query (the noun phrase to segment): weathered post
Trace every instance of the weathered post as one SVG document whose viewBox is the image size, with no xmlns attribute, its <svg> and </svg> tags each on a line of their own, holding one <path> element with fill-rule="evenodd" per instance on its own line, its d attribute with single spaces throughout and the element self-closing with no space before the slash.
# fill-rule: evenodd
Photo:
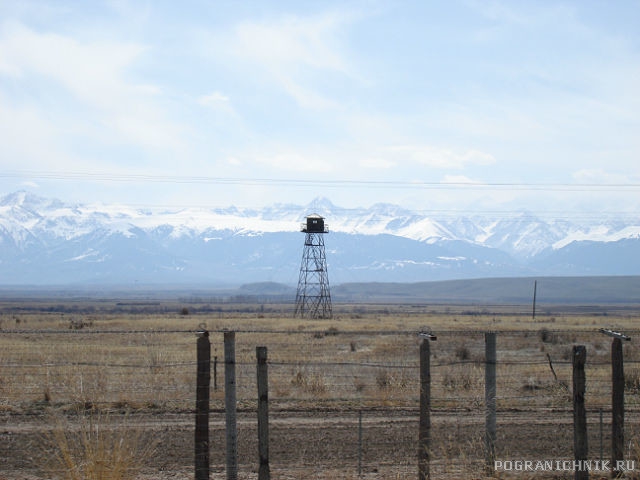
<svg viewBox="0 0 640 480">
<path fill-rule="evenodd" d="M 623 353 L 622 342 L 620 338 L 614 338 L 612 342 L 611 356 L 612 368 L 612 441 L 611 454 L 612 478 L 617 478 L 621 473 L 616 467 L 618 461 L 623 461 L 624 443 L 624 382 Z"/>
<path fill-rule="evenodd" d="M 196 400 L 195 431 L 195 480 L 209 480 L 210 471 L 209 424 L 210 388 L 210 345 L 209 334 L 206 330 L 199 333 L 197 341 L 197 377 Z"/>
<path fill-rule="evenodd" d="M 487 332 L 485 335 L 485 405 L 486 409 L 485 428 L 485 465 L 487 470 L 492 470 L 494 465 L 495 455 L 495 446 L 497 433 L 496 422 L 496 332 Z"/>
<path fill-rule="evenodd" d="M 612 441 L 611 456 L 612 478 L 618 478 L 624 473 L 618 469 L 618 462 L 623 462 L 624 436 L 624 379 L 623 356 L 622 340 L 631 341 L 630 337 L 622 333 L 608 329 L 601 328 L 600 332 L 613 338 L 611 350 L 612 376 Z"/>
<path fill-rule="evenodd" d="M 601 407 L 599 410 L 599 437 L 600 441 L 599 443 L 600 447 L 599 451 L 600 453 L 599 458 L 600 462 L 602 462 L 604 458 L 603 436 L 603 410 Z"/>
<path fill-rule="evenodd" d="M 586 480 L 590 477 L 587 469 L 582 467 L 586 463 L 588 452 L 587 429 L 585 399 L 586 380 L 585 375 L 586 347 L 582 345 L 573 346 L 573 393 L 574 427 L 574 460 L 579 468 L 575 468 L 574 476 L 575 480 Z"/>
<path fill-rule="evenodd" d="M 214 391 L 217 391 L 218 385 L 217 379 L 217 375 L 218 357 L 214 355 L 213 364 L 213 385 Z"/>
<path fill-rule="evenodd" d="M 258 480 L 270 480 L 269 451 L 268 405 L 268 378 L 267 355 L 267 347 L 261 346 L 256 347 L 257 367 L 258 410 L 258 443 L 259 463 Z"/>
<path fill-rule="evenodd" d="M 363 416 L 362 410 L 359 410 L 358 417 L 358 476 L 361 477 L 362 475 L 362 466 L 363 444 L 362 416 Z"/>
<path fill-rule="evenodd" d="M 430 478 L 430 431 L 431 427 L 430 422 L 430 356 L 430 341 L 427 337 L 421 340 L 420 351 L 420 408 L 419 431 L 419 447 L 418 452 L 419 474 L 419 480 L 426 480 Z"/>
<path fill-rule="evenodd" d="M 237 407 L 236 394 L 235 355 L 235 332 L 227 330 L 224 334 L 225 374 L 225 406 L 226 428 L 226 474 L 227 480 L 237 480 L 238 465 L 237 450 L 237 418 L 236 411 Z"/>
</svg>

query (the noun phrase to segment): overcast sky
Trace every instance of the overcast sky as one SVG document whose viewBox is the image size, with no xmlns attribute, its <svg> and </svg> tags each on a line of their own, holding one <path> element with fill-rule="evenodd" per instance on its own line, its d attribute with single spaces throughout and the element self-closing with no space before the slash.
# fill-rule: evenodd
<svg viewBox="0 0 640 480">
<path fill-rule="evenodd" d="M 1 0 L 0 5 L 0 194 L 22 189 L 71 201 L 113 201 L 146 205 L 260 206 L 277 202 L 304 204 L 321 195 L 342 206 L 368 206 L 381 201 L 432 211 L 508 211 L 579 212 L 591 214 L 640 211 L 640 0 L 596 1 L 389 1 L 53 1 Z"/>
</svg>

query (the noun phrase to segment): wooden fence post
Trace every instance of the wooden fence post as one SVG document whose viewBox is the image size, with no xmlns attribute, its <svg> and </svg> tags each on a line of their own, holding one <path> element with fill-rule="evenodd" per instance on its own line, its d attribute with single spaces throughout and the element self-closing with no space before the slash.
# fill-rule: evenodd
<svg viewBox="0 0 640 480">
<path fill-rule="evenodd" d="M 426 480 L 430 478 L 430 431 L 431 427 L 430 422 L 430 384 L 431 380 L 430 375 L 430 340 L 427 338 L 423 338 L 420 347 L 420 409 L 419 432 L 418 465 L 419 467 L 419 480 Z"/>
<path fill-rule="evenodd" d="M 210 385 L 210 352 L 211 350 L 208 331 L 204 331 L 199 333 L 197 341 L 197 378 L 196 399 L 195 432 L 195 480 L 209 480 L 210 470 L 209 425 Z"/>
<path fill-rule="evenodd" d="M 362 420 L 363 414 L 362 410 L 359 410 L 358 417 L 358 476 L 361 477 L 362 475 L 362 467 L 363 445 L 363 431 Z"/>
<path fill-rule="evenodd" d="M 586 382 L 585 375 L 586 347 L 582 345 L 573 346 L 573 393 L 574 427 L 574 459 L 578 466 L 581 467 L 587 459 L 588 452 L 587 427 L 585 401 L 585 392 Z M 574 480 L 587 480 L 589 477 L 589 471 L 585 468 L 575 468 Z"/>
<path fill-rule="evenodd" d="M 488 471 L 492 471 L 494 466 L 495 456 L 495 446 L 497 433 L 496 422 L 496 362 L 497 358 L 496 351 L 496 332 L 487 332 L 485 335 L 485 405 L 486 409 L 485 428 L 485 464 Z"/>
<path fill-rule="evenodd" d="M 617 461 L 623 461 L 624 449 L 624 378 L 622 342 L 620 338 L 614 338 L 612 342 L 611 358 L 612 366 L 612 441 L 611 456 L 612 478 L 617 478 L 622 473 L 616 469 Z"/>
<path fill-rule="evenodd" d="M 259 463 L 258 480 L 270 480 L 269 451 L 268 405 L 268 378 L 267 355 L 267 347 L 263 346 L 256 347 L 257 367 L 258 410 L 257 408 L 258 420 L 258 443 Z"/>
<path fill-rule="evenodd" d="M 536 307 L 537 287 L 537 281 L 538 280 L 534 281 L 534 287 L 533 300 L 532 315 L 532 319 L 535 320 L 536 314 Z"/>
<path fill-rule="evenodd" d="M 214 391 L 217 391 L 218 387 L 217 377 L 217 373 L 218 357 L 214 355 L 213 364 L 213 385 Z"/>
<path fill-rule="evenodd" d="M 238 467 L 237 448 L 237 418 L 236 411 L 237 407 L 236 394 L 235 355 L 235 332 L 227 330 L 224 334 L 225 374 L 225 406 L 226 428 L 226 474 L 227 480 L 237 480 Z"/>
</svg>

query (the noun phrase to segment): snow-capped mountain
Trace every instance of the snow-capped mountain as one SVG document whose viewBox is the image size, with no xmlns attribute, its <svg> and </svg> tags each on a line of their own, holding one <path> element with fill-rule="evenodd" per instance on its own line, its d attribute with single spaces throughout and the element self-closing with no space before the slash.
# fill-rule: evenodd
<svg viewBox="0 0 640 480">
<path fill-rule="evenodd" d="M 565 220 L 545 221 L 528 213 L 500 218 L 466 216 L 435 219 L 423 213 L 388 204 L 378 204 L 368 208 L 347 209 L 334 205 L 327 199 L 317 199 L 308 205 L 278 204 L 261 209 L 223 208 L 138 208 L 126 205 L 84 204 L 73 205 L 21 191 L 0 198 L 0 284 L 128 283 L 132 282 L 173 284 L 203 282 L 239 283 L 265 280 L 296 284 L 303 241 L 299 228 L 307 214 L 316 213 L 324 216 L 331 232 L 326 241 L 329 272 L 332 283 L 363 281 L 409 281 L 466 278 L 541 275 L 640 275 L 640 219 L 635 222 L 615 220 L 581 224 Z"/>
</svg>

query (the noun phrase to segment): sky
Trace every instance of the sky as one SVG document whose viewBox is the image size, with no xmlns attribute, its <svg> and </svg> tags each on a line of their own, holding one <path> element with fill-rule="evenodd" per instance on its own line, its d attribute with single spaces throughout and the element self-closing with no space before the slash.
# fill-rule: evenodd
<svg viewBox="0 0 640 480">
<path fill-rule="evenodd" d="M 364 207 L 383 202 L 443 214 L 531 211 L 561 216 L 638 215 L 640 203 L 640 0 L 596 1 L 387 0 L 349 1 L 79 1 L 0 0 L 0 196 L 20 189 L 73 202 L 118 202 L 144 206 L 262 206 L 278 203 L 306 204 L 322 196 L 343 207 Z"/>
</svg>

